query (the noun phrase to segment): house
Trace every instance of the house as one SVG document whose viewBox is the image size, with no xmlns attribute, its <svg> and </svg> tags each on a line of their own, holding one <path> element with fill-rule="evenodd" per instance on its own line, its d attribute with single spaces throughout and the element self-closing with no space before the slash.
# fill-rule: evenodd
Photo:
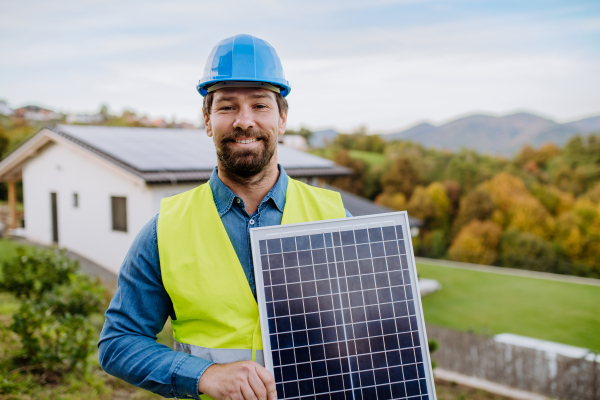
<svg viewBox="0 0 600 400">
<path fill-rule="evenodd" d="M 10 116 L 14 114 L 14 112 L 8 105 L 5 101 L 0 100 L 0 115 Z"/>
<path fill-rule="evenodd" d="M 47 121 L 58 120 L 62 118 L 62 115 L 48 109 L 33 105 L 28 105 L 14 110 L 14 116 L 17 118 L 22 118 L 27 120 L 38 121 Z"/>
<path fill-rule="evenodd" d="M 130 128 L 75 125 L 59 125 L 42 130 L 5 157 L 0 163 L 0 181 L 8 182 L 12 229 L 16 228 L 16 208 L 15 181 L 23 181 L 25 227 L 23 233 L 28 240 L 45 245 L 56 244 L 84 257 L 113 272 L 117 272 L 135 235 L 159 210 L 161 199 L 191 189 L 208 180 L 217 162 L 214 144 L 203 130 L 193 129 Z M 290 176 L 315 185 L 319 179 L 347 175 L 352 171 L 327 160 L 279 144 L 279 161 Z"/>
<path fill-rule="evenodd" d="M 69 124 L 95 124 L 104 122 L 105 118 L 102 114 L 75 114 L 73 115 L 68 115 L 66 118 L 66 122 Z"/>
</svg>

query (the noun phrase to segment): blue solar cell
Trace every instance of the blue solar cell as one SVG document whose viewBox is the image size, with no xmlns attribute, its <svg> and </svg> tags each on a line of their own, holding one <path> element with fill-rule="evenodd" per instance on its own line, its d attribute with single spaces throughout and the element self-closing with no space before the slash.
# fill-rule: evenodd
<svg viewBox="0 0 600 400">
<path fill-rule="evenodd" d="M 416 361 L 414 351 L 411 347 L 411 349 L 404 349 L 400 351 L 401 355 L 402 363 L 405 364 L 415 363 Z"/>
<path fill-rule="evenodd" d="M 272 351 L 273 360 L 274 364 L 274 366 L 279 366 L 281 365 L 280 356 L 280 352 L 278 351 Z M 277 349 L 276 346 L 275 349 Z"/>
<path fill-rule="evenodd" d="M 379 274 L 375 274 L 375 277 L 376 287 L 381 288 L 387 287 L 390 286 L 389 278 L 388 277 L 388 273 L 377 273 Z"/>
<path fill-rule="evenodd" d="M 287 268 L 285 269 L 286 281 L 288 283 L 295 283 L 300 282 L 300 275 L 299 268 L 295 267 L 293 268 Z"/>
<path fill-rule="evenodd" d="M 367 355 L 361 355 L 357 357 L 358 361 L 359 370 L 369 370 L 373 369 L 372 359 L 370 354 L 365 354 Z"/>
<path fill-rule="evenodd" d="M 279 347 L 279 349 L 285 349 L 294 347 L 292 335 L 291 333 L 284 333 L 282 334 L 278 334 L 277 336 Z"/>
<path fill-rule="evenodd" d="M 283 268 L 283 261 L 282 254 L 272 254 L 268 256 L 269 260 L 269 265 L 270 269 L 274 269 Z"/>
<path fill-rule="evenodd" d="M 293 237 L 284 237 L 286 238 L 281 238 L 281 242 L 282 252 L 295 252 L 296 250 L 296 245 L 295 238 Z"/>
<path fill-rule="evenodd" d="M 310 329 L 319 328 L 321 325 L 319 313 L 311 313 L 305 315 L 307 328 Z"/>
<path fill-rule="evenodd" d="M 396 318 L 396 325 L 399 333 L 406 332 L 410 332 L 411 330 L 409 320 L 409 318 L 407 317 Z"/>
<path fill-rule="evenodd" d="M 385 303 L 390 302 L 392 301 L 391 290 L 390 288 L 383 288 L 377 290 L 378 300 L 379 298 L 379 303 Z"/>
<path fill-rule="evenodd" d="M 285 398 L 283 386 L 283 384 L 277 384 L 276 386 L 277 394 L 278 398 L 282 399 Z"/>
<path fill-rule="evenodd" d="M 331 311 L 325 311 L 327 312 L 322 312 L 320 313 L 321 325 L 322 327 L 333 326 L 335 325 L 335 320 L 334 313 Z"/>
<path fill-rule="evenodd" d="M 363 293 L 359 291 L 355 291 L 357 292 L 353 292 L 349 293 L 350 303 L 350 307 L 355 307 L 364 306 Z"/>
<path fill-rule="evenodd" d="M 376 337 L 371 337 L 369 340 L 371 352 L 380 352 L 385 350 L 384 345 L 383 338 L 380 336 Z M 381 328 L 378 329 L 381 330 Z"/>
<path fill-rule="evenodd" d="M 284 261 L 284 265 L 286 268 L 299 266 L 298 265 L 298 256 L 296 252 L 292 252 L 288 253 L 284 253 L 283 256 Z"/>
<path fill-rule="evenodd" d="M 354 231 L 350 230 L 348 231 L 342 231 L 340 232 L 342 243 L 343 246 L 356 244 L 355 243 L 354 235 Z"/>
<path fill-rule="evenodd" d="M 426 380 L 424 379 L 423 379 L 419 380 L 419 381 L 421 392 L 422 394 L 426 394 L 428 393 L 427 389 Z"/>
<path fill-rule="evenodd" d="M 378 336 L 383 334 L 382 329 L 382 325 L 380 321 L 372 321 L 367 323 L 368 331 L 370 336 Z"/>
<path fill-rule="evenodd" d="M 328 262 L 335 262 L 335 253 L 333 248 L 326 248 L 326 254 Z"/>
<path fill-rule="evenodd" d="M 407 396 L 413 396 L 421 394 L 419 383 L 417 380 L 413 380 L 415 381 L 406 381 L 405 383 Z"/>
<path fill-rule="evenodd" d="M 365 322 L 361 322 L 363 323 L 357 323 L 353 324 L 354 335 L 356 339 L 360 338 L 364 338 L 368 337 L 368 333 L 367 326 Z"/>
<path fill-rule="evenodd" d="M 304 236 L 297 236 L 296 239 L 296 246 L 298 250 L 309 250 L 310 248 L 310 239 L 308 235 Z"/>
<path fill-rule="evenodd" d="M 415 347 L 414 350 L 415 354 L 415 358 L 417 362 L 423 362 L 422 354 L 421 349 L 420 347 Z"/>
<path fill-rule="evenodd" d="M 404 238 L 402 229 L 402 225 L 395 225 L 396 233 L 398 239 L 402 239 Z"/>
<path fill-rule="evenodd" d="M 392 319 L 386 319 L 388 320 L 383 320 L 381 321 L 383 334 L 388 335 L 388 334 L 392 334 L 396 332 L 396 325 L 394 320 Z"/>
<path fill-rule="evenodd" d="M 365 310 L 364 307 L 351 308 L 352 322 L 365 322 L 366 320 Z"/>
<path fill-rule="evenodd" d="M 360 230 L 355 230 L 354 233 L 355 239 L 357 244 L 368 243 L 369 241 L 368 233 L 366 229 L 358 229 Z"/>
<path fill-rule="evenodd" d="M 311 265 L 313 264 L 311 251 L 310 250 L 306 250 L 304 251 L 299 251 L 297 254 L 298 258 L 298 262 L 300 266 L 304 266 Z"/>
<path fill-rule="evenodd" d="M 306 329 L 306 324 L 304 315 L 296 315 L 291 317 L 292 329 L 292 330 L 297 331 Z"/>
<path fill-rule="evenodd" d="M 411 325 L 412 330 L 417 330 L 418 328 L 417 321 L 415 316 L 410 316 L 409 318 Z"/>
<path fill-rule="evenodd" d="M 371 242 L 383 241 L 383 237 L 381 228 L 369 228 L 368 230 L 370 243 Z"/>
<path fill-rule="evenodd" d="M 390 282 L 392 286 L 396 286 L 405 284 L 404 283 L 403 277 L 401 271 L 390 271 L 389 274 Z"/>
<path fill-rule="evenodd" d="M 323 296 L 319 296 L 318 299 L 319 307 L 321 311 L 332 310 L 333 308 L 333 303 L 332 296 L 330 295 L 327 295 Z M 328 281 L 327 283 L 326 281 L 327 285 L 328 287 Z"/>
<path fill-rule="evenodd" d="M 394 302 L 405 300 L 406 298 L 405 289 L 404 291 L 404 286 L 393 286 L 395 287 L 391 287 L 392 297 Z"/>
<path fill-rule="evenodd" d="M 289 305 L 290 313 L 291 315 L 304 313 L 303 299 L 295 299 L 293 300 L 289 300 Z"/>
<path fill-rule="evenodd" d="M 282 316 L 286 316 L 290 314 L 288 303 L 287 301 L 279 301 L 274 303 L 275 311 L 275 315 L 278 317 Z"/>
<path fill-rule="evenodd" d="M 380 304 L 379 307 L 380 312 L 382 320 L 383 319 L 390 318 L 394 318 L 394 313 L 393 304 L 389 303 L 387 304 Z"/>
<path fill-rule="evenodd" d="M 295 362 L 294 349 L 284 349 L 286 350 L 281 350 L 280 349 L 279 354 L 281 365 L 285 365 L 294 364 Z"/>
<path fill-rule="evenodd" d="M 271 279 L 271 284 L 273 285 L 277 285 L 284 284 L 285 282 L 285 274 L 283 269 L 278 269 L 280 270 L 274 270 L 270 271 Z"/>
<path fill-rule="evenodd" d="M 270 272 L 268 271 L 263 271 L 263 279 L 264 285 L 269 286 L 271 285 Z"/>
<path fill-rule="evenodd" d="M 415 314 L 415 310 L 414 303 L 412 300 L 408 300 L 407 303 L 409 314 L 409 315 L 413 315 Z"/>
<path fill-rule="evenodd" d="M 325 233 L 324 236 L 325 246 L 328 247 L 333 247 L 333 242 L 331 233 Z"/>
<path fill-rule="evenodd" d="M 365 290 L 374 289 L 375 287 L 375 279 L 374 274 L 364 274 L 366 275 L 361 275 L 362 289 Z"/>
<path fill-rule="evenodd" d="M 373 271 L 374 273 L 372 260 L 369 258 L 367 259 L 359 260 L 358 264 L 359 266 L 359 270 L 360 274 L 373 273 Z"/>
<path fill-rule="evenodd" d="M 277 333 L 278 332 L 279 333 L 291 331 L 291 324 L 290 317 L 279 317 L 281 318 L 276 318 Z"/>
<path fill-rule="evenodd" d="M 303 363 L 296 365 L 297 369 L 298 379 L 303 379 L 312 378 L 312 369 L 310 363 Z M 311 383 L 312 385 L 312 380 Z"/>
<path fill-rule="evenodd" d="M 373 371 L 371 370 L 369 371 L 364 371 L 360 372 L 360 381 L 362 386 L 371 386 L 375 384 L 374 375 Z M 365 398 L 370 399 L 371 399 L 375 397 L 375 396 L 372 397 L 368 396 Z M 364 391 L 363 393 L 363 398 L 364 396 Z"/>
<path fill-rule="evenodd" d="M 304 267 L 300 267 L 300 276 L 302 281 L 311 281 L 315 279 L 313 266 L 306 266 Z"/>
<path fill-rule="evenodd" d="M 394 303 L 394 310 L 396 317 L 406 316 L 410 315 L 408 313 L 408 309 L 405 301 L 402 301 Z"/>
<path fill-rule="evenodd" d="M 303 381 L 299 381 L 299 391 L 301 396 L 304 396 L 314 394 L 314 388 L 312 380 L 307 380 Z"/>
<path fill-rule="evenodd" d="M 387 241 L 383 243 L 385 244 L 384 245 L 386 256 L 397 255 L 399 254 L 398 251 L 397 241 Z"/>
<path fill-rule="evenodd" d="M 270 340 L 271 349 L 274 350 L 278 350 L 279 348 L 278 342 L 277 339 L 277 335 L 275 334 L 273 334 L 269 336 Z"/>
<path fill-rule="evenodd" d="M 259 243 L 260 254 L 262 255 L 267 254 L 267 251 L 266 240 L 260 240 Z"/>
<path fill-rule="evenodd" d="M 280 239 L 268 239 L 267 242 L 268 253 L 271 254 L 277 253 L 281 253 L 282 252 L 281 247 L 281 243 Z"/>
<path fill-rule="evenodd" d="M 371 305 L 365 307 L 366 317 L 368 321 L 379 320 L 380 320 L 379 308 L 378 305 Z"/>
<path fill-rule="evenodd" d="M 369 290 L 366 290 L 363 292 L 364 302 L 367 305 L 373 305 L 378 303 L 377 295 L 377 291 L 373 289 Z"/>
<path fill-rule="evenodd" d="M 319 311 L 318 306 L 318 300 L 314 297 L 310 298 L 304 298 L 304 308 L 306 313 L 310 313 L 317 312 Z"/>
<path fill-rule="evenodd" d="M 342 261 L 344 259 L 343 256 L 343 252 L 341 247 L 335 247 L 334 250 L 334 260 L 338 261 Z"/>
<path fill-rule="evenodd" d="M 385 256 L 384 247 L 382 242 L 379 242 L 375 243 L 371 243 L 370 248 L 371 246 L 371 251 L 372 257 L 381 257 Z"/>
<path fill-rule="evenodd" d="M 396 350 L 392 350 L 394 351 L 387 351 L 386 354 L 388 365 L 389 366 L 396 366 L 401 365 L 400 353 Z"/>
<path fill-rule="evenodd" d="M 400 256 L 402 268 L 403 270 L 407 270 L 404 272 L 408 273 L 408 261 L 406 255 L 401 255 L 403 256 Z"/>
<path fill-rule="evenodd" d="M 317 292 L 316 291 L 316 284 L 313 280 L 308 282 L 304 282 L 301 284 L 304 298 L 305 297 L 316 296 Z"/>
<path fill-rule="evenodd" d="M 308 351 L 308 347 L 299 347 L 295 348 L 295 359 L 296 363 L 302 363 L 309 362 L 310 360 L 310 355 Z"/>
<path fill-rule="evenodd" d="M 411 347 L 413 346 L 412 337 L 413 336 L 409 333 L 402 333 L 398 335 L 400 346 L 400 348 L 404 348 Z"/>
<path fill-rule="evenodd" d="M 328 267 L 325 263 L 320 265 L 315 265 L 314 268 L 314 278 L 312 279 L 327 279 L 329 278 Z"/>
<path fill-rule="evenodd" d="M 402 254 L 406 254 L 406 249 L 405 244 L 403 240 L 399 240 L 397 241 L 398 243 L 399 253 Z"/>
<path fill-rule="evenodd" d="M 276 327 L 275 320 L 271 318 L 268 319 L 269 328 L 269 332 L 276 332 Z"/>
<path fill-rule="evenodd" d="M 261 255 L 261 262 L 262 270 L 267 270 L 269 269 L 268 256 L 266 255 Z"/>
<path fill-rule="evenodd" d="M 359 269 L 359 265 L 357 261 L 347 261 L 344 263 L 344 267 L 346 272 L 346 276 L 360 275 Z"/>
<path fill-rule="evenodd" d="M 345 261 L 348 260 L 356 260 L 357 258 L 356 246 L 352 245 L 350 246 L 346 246 L 342 247 L 343 251 L 343 258 Z"/>
<path fill-rule="evenodd" d="M 310 235 L 310 237 L 311 245 L 312 249 L 320 249 L 325 247 L 325 243 L 323 234 L 313 234 L 315 235 Z"/>
<path fill-rule="evenodd" d="M 386 260 L 383 256 L 378 258 L 374 258 L 372 259 L 374 268 L 374 272 L 386 272 L 388 269 L 387 265 Z"/>
<path fill-rule="evenodd" d="M 388 400 L 392 399 L 391 389 L 389 385 L 382 385 L 376 387 L 377 391 L 377 399 L 380 400 Z"/>
<path fill-rule="evenodd" d="M 417 369 L 415 364 L 411 364 L 409 365 L 404 365 L 403 367 L 403 371 L 405 379 L 406 380 L 413 380 L 418 378 L 418 376 Z"/>
<path fill-rule="evenodd" d="M 333 242 L 334 246 L 341 246 L 341 240 L 340 233 L 338 232 L 332 232 L 332 234 Z"/>
<path fill-rule="evenodd" d="M 304 330 L 300 331 L 297 331 L 292 333 L 293 336 L 294 346 L 298 347 L 301 346 L 307 346 L 308 344 L 308 339 L 307 332 Z"/>
<path fill-rule="evenodd" d="M 288 284 L 287 287 L 288 298 L 290 299 L 301 298 L 302 296 L 302 292 L 301 285 L 298 283 L 294 284 Z"/>
<path fill-rule="evenodd" d="M 346 279 L 349 292 L 350 291 L 357 291 L 361 290 L 361 280 L 360 276 L 356 275 L 357 276 L 351 276 L 347 278 Z"/>
<path fill-rule="evenodd" d="M 395 227 L 393 226 L 385 226 L 387 227 L 382 227 L 383 237 L 383 238 L 385 241 L 390 240 L 396 240 L 396 236 Z"/>
<path fill-rule="evenodd" d="M 332 293 L 336 294 L 340 292 L 339 286 L 337 280 L 330 280 L 329 283 L 330 283 L 331 291 Z M 334 296 L 334 305 L 336 301 L 339 303 L 339 296 Z"/>
<path fill-rule="evenodd" d="M 316 281 L 317 291 L 317 295 L 322 295 L 331 294 L 331 289 L 330 284 L 328 280 L 319 280 L 321 281 Z M 331 296 L 328 297 L 331 298 Z M 330 309 L 332 308 L 327 308 Z"/>
<path fill-rule="evenodd" d="M 387 353 L 388 357 L 388 370 L 390 378 L 390 382 L 400 382 L 404 380 L 403 374 L 401 366 L 398 366 L 399 362 L 398 363 L 390 364 L 390 360 L 389 353 Z M 399 359 L 399 354 L 398 357 Z"/>
<path fill-rule="evenodd" d="M 323 360 L 318 362 L 312 362 L 311 364 L 314 378 L 315 377 L 319 377 L 326 376 L 327 374 L 326 368 L 326 364 Z"/>
<path fill-rule="evenodd" d="M 274 318 L 275 316 L 274 308 L 273 303 L 267 303 L 266 306 L 268 317 L 269 318 Z"/>
<path fill-rule="evenodd" d="M 397 335 L 388 335 L 384 336 L 384 341 L 386 350 L 395 350 L 399 348 L 399 345 Z"/>
<path fill-rule="evenodd" d="M 384 352 L 380 352 L 378 353 L 374 353 L 372 354 L 373 364 L 374 368 L 385 368 L 387 367 L 387 363 L 385 354 Z M 387 370 L 386 368 L 386 376 L 387 374 L 388 376 Z"/>
<path fill-rule="evenodd" d="M 324 393 L 329 392 L 328 379 L 324 377 L 322 378 L 318 378 L 313 381 L 314 386 L 315 390 L 315 393 Z"/>
<path fill-rule="evenodd" d="M 420 346 L 420 341 L 419 336 L 417 331 L 413 332 L 412 331 L 413 341 L 414 345 L 416 346 Z"/>
<path fill-rule="evenodd" d="M 356 246 L 357 253 L 358 257 L 358 259 L 367 259 L 371 257 L 370 250 L 370 246 L 367 244 L 361 244 Z"/>
<path fill-rule="evenodd" d="M 393 398 L 404 398 L 406 397 L 406 393 L 405 386 L 403 383 L 392 383 L 391 386 L 390 384 Z"/>
<path fill-rule="evenodd" d="M 289 398 L 297 397 L 299 394 L 298 383 L 296 382 L 287 382 L 283 384 L 284 388 L 285 398 L 291 399 Z"/>
<path fill-rule="evenodd" d="M 327 260 L 325 249 L 319 249 L 315 250 L 312 250 L 313 265 L 314 264 L 324 264 L 328 261 Z"/>
</svg>

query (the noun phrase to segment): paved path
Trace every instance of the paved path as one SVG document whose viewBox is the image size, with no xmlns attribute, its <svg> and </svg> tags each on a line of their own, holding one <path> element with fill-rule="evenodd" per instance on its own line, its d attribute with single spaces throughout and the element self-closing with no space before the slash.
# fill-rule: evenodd
<svg viewBox="0 0 600 400">
<path fill-rule="evenodd" d="M 600 286 L 600 279 L 587 278 L 574 276 L 557 274 L 517 269 L 500 267 L 474 264 L 427 258 L 419 257 L 415 257 L 415 261 L 419 264 L 423 264 L 437 266 L 460 269 L 464 269 L 485 272 L 507 275 L 528 277 L 556 281 L 596 286 Z"/>
<path fill-rule="evenodd" d="M 485 391 L 518 400 L 547 400 L 545 396 L 512 388 L 492 382 L 479 378 L 469 376 L 446 370 L 437 367 L 434 371 L 434 380 L 439 379 L 451 382 L 455 382 L 462 385 L 484 390 Z"/>
</svg>

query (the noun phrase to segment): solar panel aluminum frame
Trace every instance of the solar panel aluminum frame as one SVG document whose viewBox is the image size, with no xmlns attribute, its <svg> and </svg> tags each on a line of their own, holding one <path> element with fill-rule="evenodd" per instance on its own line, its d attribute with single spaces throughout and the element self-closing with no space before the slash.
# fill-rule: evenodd
<svg viewBox="0 0 600 400">
<path fill-rule="evenodd" d="M 262 337 L 265 368 L 274 374 L 274 369 L 271 345 L 269 335 L 268 321 L 260 247 L 259 241 L 285 237 L 341 231 L 345 228 L 352 229 L 371 227 L 382 227 L 394 225 L 402 225 L 403 240 L 408 243 L 406 255 L 411 282 L 411 289 L 415 306 L 419 337 L 421 345 L 426 383 L 429 399 L 433 400 L 437 399 L 434 385 L 433 376 L 423 313 L 421 298 L 418 286 L 418 281 L 413 247 L 410 232 L 408 216 L 406 211 L 338 219 L 254 228 L 250 228 L 250 235 L 258 303 Z"/>
</svg>

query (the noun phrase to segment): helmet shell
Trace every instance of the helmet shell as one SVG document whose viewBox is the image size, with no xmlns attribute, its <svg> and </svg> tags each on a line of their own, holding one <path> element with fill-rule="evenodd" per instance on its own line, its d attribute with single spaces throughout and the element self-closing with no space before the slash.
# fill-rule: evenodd
<svg viewBox="0 0 600 400">
<path fill-rule="evenodd" d="M 198 92 L 204 97 L 207 93 L 207 87 L 219 82 L 229 81 L 266 82 L 279 87 L 284 98 L 289 94 L 291 87 L 285 77 L 281 62 L 275 50 L 268 42 L 253 36 L 245 34 L 241 34 L 222 40 L 213 48 L 207 60 L 202 78 L 197 86 Z"/>
</svg>

